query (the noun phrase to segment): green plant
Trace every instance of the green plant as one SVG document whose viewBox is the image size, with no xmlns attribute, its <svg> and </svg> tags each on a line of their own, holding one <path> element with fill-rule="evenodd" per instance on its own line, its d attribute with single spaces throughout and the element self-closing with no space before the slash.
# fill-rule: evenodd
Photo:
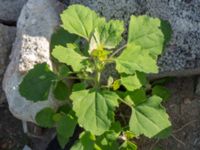
<svg viewBox="0 0 200 150">
<path fill-rule="evenodd" d="M 163 98 L 168 98 L 168 92 L 166 92 L 164 87 L 154 85 L 152 92 L 150 84 L 147 79 L 146 74 L 158 72 L 157 59 L 162 52 L 164 46 L 170 39 L 170 30 L 167 30 L 168 24 L 157 19 L 146 16 L 131 16 L 128 33 L 128 40 L 123 46 L 122 41 L 122 34 L 124 31 L 124 25 L 123 21 L 115 20 L 111 20 L 107 22 L 105 18 L 99 16 L 93 11 L 86 7 L 79 5 L 73 5 L 68 7 L 61 15 L 62 24 L 60 29 L 52 37 L 51 45 L 52 53 L 55 62 L 54 73 L 50 70 L 49 66 L 45 63 L 35 65 L 34 68 L 27 73 L 19 87 L 20 94 L 28 100 L 35 102 L 48 100 L 49 93 L 52 89 L 55 98 L 63 103 L 56 111 L 51 108 L 43 108 L 36 116 L 36 121 L 40 126 L 49 128 L 56 127 L 58 141 L 63 148 L 73 134 L 77 124 L 84 129 L 83 131 L 71 150 L 107 150 L 114 150 L 118 149 L 123 150 L 133 150 L 137 149 L 134 139 L 141 135 L 151 138 L 163 138 L 169 135 L 171 126 L 167 113 L 161 104 Z M 110 64 L 114 64 L 119 77 L 103 78 L 105 68 Z"/>
</svg>

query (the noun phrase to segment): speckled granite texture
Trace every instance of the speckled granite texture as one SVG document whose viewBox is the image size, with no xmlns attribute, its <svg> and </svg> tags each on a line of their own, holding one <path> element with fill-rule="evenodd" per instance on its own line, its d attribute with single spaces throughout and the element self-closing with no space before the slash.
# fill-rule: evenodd
<svg viewBox="0 0 200 150">
<path fill-rule="evenodd" d="M 171 23 L 173 30 L 173 37 L 170 44 L 169 44 L 162 57 L 160 58 L 158 63 L 160 67 L 161 72 L 170 72 L 179 71 L 179 72 L 187 70 L 198 69 L 200 66 L 200 0 L 71 0 L 70 4 L 79 3 L 85 5 L 97 11 L 102 15 L 109 19 L 112 18 L 123 19 L 127 23 L 129 19 L 130 15 L 134 14 L 135 15 L 146 14 L 152 16 L 161 18 L 167 20 Z"/>
</svg>

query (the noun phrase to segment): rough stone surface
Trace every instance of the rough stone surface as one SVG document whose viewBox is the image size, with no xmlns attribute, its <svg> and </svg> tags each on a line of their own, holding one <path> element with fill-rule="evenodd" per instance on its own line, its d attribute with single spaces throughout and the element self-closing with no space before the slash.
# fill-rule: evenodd
<svg viewBox="0 0 200 150">
<path fill-rule="evenodd" d="M 58 1 L 54 0 L 29 0 L 23 8 L 17 24 L 17 36 L 15 42 L 13 46 L 12 52 L 10 57 L 11 61 L 4 76 L 3 85 L 4 90 L 6 94 L 9 105 L 10 110 L 14 116 L 22 120 L 29 121 L 34 121 L 35 115 L 38 111 L 44 107 L 50 106 L 51 107 L 57 107 L 57 103 L 54 101 L 53 96 L 50 96 L 48 101 L 33 103 L 24 99 L 25 98 L 21 97 L 18 91 L 18 87 L 23 77 L 23 75 L 37 63 L 47 62 L 51 66 L 49 46 L 50 37 L 59 23 L 59 15 L 61 8 L 62 10 L 62 5 Z"/>
<path fill-rule="evenodd" d="M 7 63 L 8 63 L 8 57 L 11 50 L 12 44 L 15 38 L 16 29 L 15 27 L 11 27 L 5 26 L 1 24 L 0 25 L 0 84 L 1 85 L 4 71 L 5 71 Z M 0 104 L 4 102 L 5 100 L 5 96 L 3 92 L 2 88 L 0 85 L 0 94 L 1 92 L 0 97 Z"/>
<path fill-rule="evenodd" d="M 17 21 L 18 18 L 20 14 L 21 10 L 23 6 L 26 2 L 28 0 L 0 0 L 0 20 L 7 21 Z"/>
<path fill-rule="evenodd" d="M 135 15 L 146 14 L 152 16 L 161 18 L 170 22 L 172 26 L 173 32 L 173 37 L 171 41 L 163 55 L 160 59 L 159 62 L 160 69 L 162 73 L 167 73 L 168 76 L 170 71 L 174 75 L 183 75 L 184 70 L 184 75 L 196 73 L 200 74 L 200 69 L 198 69 L 200 66 L 200 21 L 200 1 L 198 0 L 137 0 L 91 0 L 71 0 L 71 4 L 78 3 L 83 4 L 95 10 L 108 19 L 112 18 L 123 19 L 127 23 L 129 19 L 130 15 L 134 14 Z M 197 69 L 194 72 L 193 69 Z"/>
</svg>

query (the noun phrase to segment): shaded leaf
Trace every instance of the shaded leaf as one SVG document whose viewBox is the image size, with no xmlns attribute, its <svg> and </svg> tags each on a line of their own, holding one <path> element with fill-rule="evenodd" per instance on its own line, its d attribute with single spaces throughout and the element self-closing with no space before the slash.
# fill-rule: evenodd
<svg viewBox="0 0 200 150">
<path fill-rule="evenodd" d="M 37 113 L 35 118 L 36 122 L 40 125 L 39 126 L 47 128 L 49 128 L 53 127 L 54 123 L 53 117 L 55 114 L 54 110 L 51 108 L 45 108 L 43 109 Z"/>
<path fill-rule="evenodd" d="M 60 113 L 68 114 L 71 110 L 71 106 L 68 104 L 64 104 L 66 105 L 63 105 L 59 107 L 57 112 Z"/>
<path fill-rule="evenodd" d="M 127 90 L 126 94 L 125 100 L 128 100 L 130 102 L 131 101 L 134 106 L 135 104 L 135 106 L 140 104 L 146 101 L 147 99 L 146 94 L 144 90 L 145 89 L 136 89 L 138 90 L 130 91 L 132 92 L 128 91 Z"/>
<path fill-rule="evenodd" d="M 66 85 L 63 81 L 58 81 L 55 88 L 53 92 L 56 99 L 63 101 L 66 100 L 66 99 L 69 95 L 69 91 L 67 86 Z"/>
<path fill-rule="evenodd" d="M 59 69 L 58 74 L 59 72 L 59 78 L 62 79 L 67 77 L 67 75 L 68 77 L 70 72 L 71 74 L 71 72 L 68 66 L 64 64 L 60 64 L 62 65 L 59 65 Z"/>
<path fill-rule="evenodd" d="M 59 121 L 58 123 L 57 121 L 57 129 L 56 127 L 57 134 L 57 138 L 61 147 L 64 148 L 67 143 L 69 139 L 73 134 L 77 123 L 75 119 L 72 116 L 68 115 L 64 115 Z"/>
<path fill-rule="evenodd" d="M 166 46 L 166 45 L 170 40 L 172 36 L 172 32 L 173 34 L 172 28 L 170 24 L 167 20 L 161 20 L 161 26 L 160 27 L 164 35 L 164 46 Z"/>
<path fill-rule="evenodd" d="M 168 100 L 171 94 L 171 92 L 169 91 L 170 90 L 162 86 L 158 85 L 157 85 L 153 87 L 152 92 L 153 95 L 156 95 L 160 97 L 164 100 Z"/>
<path fill-rule="evenodd" d="M 172 133 L 172 127 L 171 126 L 163 130 L 159 133 L 152 138 L 164 139 L 169 137 Z"/>
<path fill-rule="evenodd" d="M 78 38 L 79 37 L 73 34 L 71 34 L 62 28 L 60 28 L 52 35 L 50 44 L 51 50 L 56 46 L 61 45 L 65 47 L 67 44 L 68 43 L 74 43 Z"/>
<path fill-rule="evenodd" d="M 29 71 L 25 76 L 19 86 L 19 90 L 21 95 L 26 98 L 26 99 L 34 102 L 47 100 L 49 94 L 50 88 L 54 80 L 56 80 L 57 76 L 50 70 L 48 65 L 45 63 L 41 63 L 43 64 L 38 64 L 34 66 L 34 68 Z"/>
</svg>

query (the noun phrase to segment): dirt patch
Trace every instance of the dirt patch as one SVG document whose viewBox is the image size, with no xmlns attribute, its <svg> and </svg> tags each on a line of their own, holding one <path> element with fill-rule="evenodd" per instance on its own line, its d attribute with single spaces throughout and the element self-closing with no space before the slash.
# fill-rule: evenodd
<svg viewBox="0 0 200 150">
<path fill-rule="evenodd" d="M 194 150 L 200 150 L 200 116 L 199 118 L 200 112 L 200 96 L 195 95 L 194 91 L 195 91 L 196 80 L 194 76 L 193 78 L 178 78 L 173 82 L 168 84 L 167 87 L 171 90 L 172 94 L 171 98 L 164 104 L 166 107 L 167 112 L 168 112 L 173 125 L 173 133 L 169 138 L 162 140 L 149 140 L 144 138 L 140 140 L 139 150 Z"/>
<path fill-rule="evenodd" d="M 0 150 L 22 150 L 23 146 L 28 143 L 28 139 L 26 135 L 24 134 L 22 129 L 22 125 L 21 121 L 14 118 L 9 111 L 6 105 L 5 104 L 1 104 L 3 105 L 0 105 L 0 116 L 1 114 L 0 121 Z"/>
</svg>

